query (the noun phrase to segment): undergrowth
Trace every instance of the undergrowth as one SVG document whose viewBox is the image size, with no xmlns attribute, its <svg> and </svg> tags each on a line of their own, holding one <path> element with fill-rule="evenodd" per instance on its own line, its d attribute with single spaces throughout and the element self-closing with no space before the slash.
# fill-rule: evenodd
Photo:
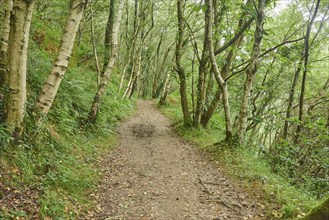
<svg viewBox="0 0 329 220">
<path fill-rule="evenodd" d="M 223 171 L 232 178 L 243 184 L 245 188 L 254 193 L 255 191 L 260 193 L 263 200 L 269 204 L 274 202 L 280 206 L 280 210 L 268 210 L 268 216 L 272 219 L 292 219 L 298 216 L 302 216 L 314 207 L 319 201 L 306 190 L 297 187 L 292 185 L 290 180 L 283 177 L 276 173 L 272 172 L 269 162 L 263 158 L 259 157 L 257 149 L 249 148 L 240 148 L 221 147 L 212 144 L 225 140 L 225 129 L 224 120 L 216 113 L 211 120 L 207 129 L 199 128 L 185 128 L 182 124 L 182 115 L 179 100 L 177 94 L 172 94 L 168 99 L 168 103 L 160 108 L 163 113 L 172 119 L 175 130 L 183 137 L 187 140 L 198 145 L 204 151 L 209 153 L 217 162 Z"/>
<path fill-rule="evenodd" d="M 89 195 L 96 186 L 101 174 L 96 165 L 104 155 L 108 153 L 116 142 L 115 127 L 118 122 L 132 113 L 134 106 L 134 100 L 123 100 L 115 98 L 120 78 L 114 71 L 109 88 L 103 98 L 95 126 L 86 124 L 87 115 L 97 88 L 96 80 L 97 76 L 90 63 L 79 66 L 76 62 L 78 56 L 89 53 L 90 48 L 84 46 L 82 42 L 78 53 L 74 53 L 53 105 L 41 128 L 35 128 L 33 109 L 41 88 L 49 73 L 56 53 L 61 32 L 55 32 L 53 27 L 47 25 L 36 16 L 32 26 L 28 65 L 28 98 L 26 107 L 27 111 L 25 118 L 25 131 L 22 142 L 14 142 L 13 138 L 8 134 L 8 130 L 4 124 L 0 124 L 0 219 L 78 219 L 83 213 L 94 205 L 89 199 Z"/>
</svg>

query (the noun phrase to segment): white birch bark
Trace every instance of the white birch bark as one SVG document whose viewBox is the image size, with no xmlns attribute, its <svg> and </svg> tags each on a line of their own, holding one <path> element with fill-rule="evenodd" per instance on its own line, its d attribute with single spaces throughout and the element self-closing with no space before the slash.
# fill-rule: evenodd
<svg viewBox="0 0 329 220">
<path fill-rule="evenodd" d="M 104 72 L 104 75 L 96 93 L 90 110 L 88 118 L 91 123 L 95 123 L 99 109 L 101 99 L 105 92 L 115 63 L 116 59 L 118 55 L 118 40 L 119 32 L 124 5 L 125 1 L 120 1 L 120 2 L 117 14 L 114 25 L 113 26 L 111 48 L 111 53 L 110 55 L 108 64 Z"/>
<path fill-rule="evenodd" d="M 8 48 L 8 84 L 9 90 L 6 96 L 6 109 L 5 122 L 14 128 L 15 128 L 15 137 L 18 138 L 21 136 L 25 111 L 26 98 L 26 83 L 27 61 L 27 54 L 29 38 L 30 27 L 34 5 L 35 1 L 27 0 L 13 0 L 13 7 L 10 18 L 10 30 Z"/>
<path fill-rule="evenodd" d="M 93 51 L 96 66 L 97 74 L 97 86 L 99 86 L 101 79 L 101 72 L 99 62 L 97 50 L 95 38 L 94 24 L 94 20 L 93 17 L 94 17 L 93 13 L 93 9 L 91 9 L 91 40 Z"/>
<path fill-rule="evenodd" d="M 226 126 L 226 139 L 227 141 L 231 140 L 232 136 L 231 114 L 230 111 L 229 100 L 227 84 L 224 80 L 221 74 L 217 64 L 214 52 L 213 44 L 212 39 L 212 29 L 213 13 L 212 0 L 206 0 L 206 5 L 207 3 L 208 7 L 206 14 L 206 23 L 208 30 L 207 42 L 209 49 L 209 54 L 212 66 L 215 73 L 214 75 L 219 85 L 222 92 L 225 118 Z"/>
<path fill-rule="evenodd" d="M 60 46 L 57 57 L 55 61 L 51 71 L 43 87 L 40 95 L 36 104 L 37 113 L 42 113 L 40 114 L 46 115 L 51 107 L 68 66 L 69 60 L 73 49 L 76 36 L 80 23 L 82 19 L 85 7 L 86 0 L 72 0 L 70 8 L 70 13 L 67 20 L 66 26 L 63 33 Z"/>
<path fill-rule="evenodd" d="M 13 1 L 11 0 L 5 0 L 5 11 L 3 23 L 3 27 L 1 35 L 0 44 L 0 86 L 2 86 L 7 77 L 6 74 L 8 54 L 7 55 L 8 44 L 10 32 L 10 13 L 12 10 L 13 5 Z"/>
<path fill-rule="evenodd" d="M 258 58 L 261 45 L 261 41 L 263 37 L 263 33 L 264 29 L 263 30 L 264 18 L 264 12 L 266 0 L 258 0 L 258 13 L 255 32 L 254 33 L 254 42 L 251 57 L 251 61 L 250 65 L 246 71 L 246 77 L 247 77 L 245 82 L 241 105 L 240 110 L 239 117 L 239 121 L 238 136 L 240 144 L 242 145 L 244 144 L 245 136 L 247 125 L 248 111 L 250 94 L 257 69 L 258 62 Z"/>
</svg>

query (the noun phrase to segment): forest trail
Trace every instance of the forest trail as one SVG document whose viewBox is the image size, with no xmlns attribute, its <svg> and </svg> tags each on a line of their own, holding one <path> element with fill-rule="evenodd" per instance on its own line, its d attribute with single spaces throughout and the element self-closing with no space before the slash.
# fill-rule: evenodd
<svg viewBox="0 0 329 220">
<path fill-rule="evenodd" d="M 255 198 L 233 184 L 231 180 L 224 176 L 216 164 L 204 155 L 194 146 L 188 143 L 172 131 L 169 120 L 159 112 L 151 101 L 138 101 L 136 114 L 121 124 L 118 130 L 120 139 L 118 146 L 114 148 L 111 154 L 106 156 L 102 164 L 104 176 L 96 192 L 91 195 L 97 202 L 97 211 L 89 215 L 89 219 L 110 219 L 147 220 L 152 219 L 175 220 L 186 219 L 190 220 L 197 219 L 226 220 L 266 219 L 264 215 L 265 210 L 261 208 L 260 199 Z"/>
</svg>

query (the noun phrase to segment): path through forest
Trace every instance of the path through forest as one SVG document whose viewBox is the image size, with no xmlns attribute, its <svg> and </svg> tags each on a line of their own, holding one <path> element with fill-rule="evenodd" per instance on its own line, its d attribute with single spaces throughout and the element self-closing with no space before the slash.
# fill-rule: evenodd
<svg viewBox="0 0 329 220">
<path fill-rule="evenodd" d="M 130 220 L 141 219 L 145 220 L 154 219 L 172 220 L 189 219 L 235 220 L 256 219 L 264 219 L 264 210 L 258 199 L 245 192 L 222 174 L 218 166 L 194 146 L 188 143 L 172 131 L 169 120 L 157 110 L 151 101 L 139 101 L 137 111 L 134 116 L 122 123 L 119 129 L 120 139 L 119 144 L 102 162 L 104 176 L 97 191 L 92 195 L 98 203 L 96 212 L 91 215 L 90 219 L 126 219 Z"/>
</svg>

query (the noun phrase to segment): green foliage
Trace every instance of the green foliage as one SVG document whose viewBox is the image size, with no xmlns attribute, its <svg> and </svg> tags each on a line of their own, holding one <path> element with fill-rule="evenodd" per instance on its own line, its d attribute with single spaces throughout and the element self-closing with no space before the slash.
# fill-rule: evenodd
<svg viewBox="0 0 329 220">
<path fill-rule="evenodd" d="M 211 154 L 216 160 L 222 169 L 221 170 L 237 181 L 241 181 L 243 186 L 252 191 L 256 190 L 254 185 L 258 185 L 259 194 L 263 194 L 266 203 L 272 204 L 275 203 L 280 204 L 281 208 L 276 217 L 269 209 L 268 217 L 272 219 L 277 219 L 278 215 L 282 219 L 290 219 L 307 212 L 317 203 L 317 199 L 309 193 L 291 184 L 289 179 L 272 172 L 271 164 L 265 159 L 259 156 L 259 152 L 252 149 L 244 148 L 233 148 L 229 146 L 223 147 L 214 144 L 224 139 L 224 127 L 219 128 L 217 125 L 223 123 L 223 119 L 214 117 L 211 121 L 207 130 L 199 128 L 198 129 L 184 128 L 180 126 L 182 122 L 181 118 L 180 104 L 176 94 L 172 94 L 168 99 L 168 104 L 160 107 L 163 112 L 172 119 L 177 131 L 187 140 L 197 144 L 205 151 Z"/>
<path fill-rule="evenodd" d="M 309 133 L 313 133 L 313 135 L 303 135 L 297 144 L 289 140 L 283 140 L 279 142 L 268 152 L 264 156 L 271 162 L 272 170 L 291 179 L 294 184 L 299 187 L 307 190 L 314 195 L 320 198 L 328 197 L 329 187 L 328 179 L 329 157 L 329 151 L 327 145 L 329 141 L 329 136 L 324 122 L 320 120 L 317 122 L 309 122 L 305 124 L 305 129 L 308 129 Z"/>
<path fill-rule="evenodd" d="M 36 118 L 33 112 L 35 102 L 47 77 L 50 72 L 61 34 L 58 29 L 44 24 L 45 21 L 38 16 L 48 17 L 42 13 L 37 16 L 32 25 L 30 49 L 28 59 L 28 91 L 27 114 L 25 118 L 25 129 L 22 141 L 15 143 L 4 124 L 0 124 L 0 170 L 9 172 L 8 176 L 1 180 L 0 187 L 7 186 L 11 191 L 15 189 L 23 200 L 23 194 L 37 188 L 38 195 L 33 202 L 37 203 L 38 214 L 41 218 L 48 217 L 55 219 L 77 219 L 79 215 L 89 209 L 93 205 L 88 196 L 95 187 L 100 178 L 100 172 L 95 165 L 101 159 L 101 155 L 109 152 L 111 148 L 116 142 L 114 131 L 118 121 L 129 115 L 134 110 L 134 104 L 132 100 L 120 100 L 115 97 L 118 87 L 119 76 L 114 73 L 111 84 L 104 97 L 96 125 L 87 128 L 85 122 L 97 87 L 96 82 L 96 73 L 86 65 L 77 67 L 76 56 L 85 56 L 88 52 L 86 48 L 73 53 L 73 59 L 63 80 L 52 107 L 47 117 L 42 120 L 43 126 L 36 126 Z M 17 217 L 30 217 L 33 213 L 26 206 L 10 207 L 4 207 L 0 212 L 0 216 L 6 219 L 13 219 Z M 25 203 L 18 198 L 17 203 Z"/>
</svg>

